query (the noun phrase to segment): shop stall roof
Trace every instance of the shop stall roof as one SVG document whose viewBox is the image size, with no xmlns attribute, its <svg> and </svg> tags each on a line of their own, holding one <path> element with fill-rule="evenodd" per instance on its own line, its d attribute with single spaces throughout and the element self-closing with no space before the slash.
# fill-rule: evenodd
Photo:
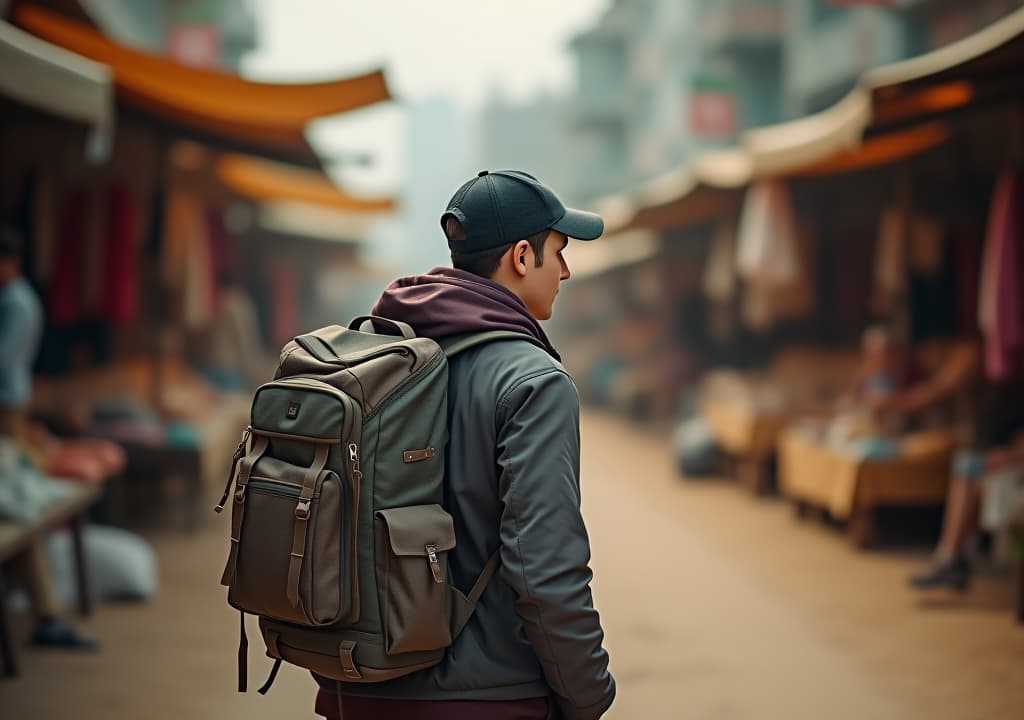
<svg viewBox="0 0 1024 720">
<path fill-rule="evenodd" d="M 339 245 L 360 246 L 366 242 L 371 220 L 366 214 L 336 209 L 316 204 L 287 200 L 277 200 L 261 203 L 257 208 L 256 223 L 260 230 L 271 235 Z"/>
<path fill-rule="evenodd" d="M 90 27 L 32 5 L 20 5 L 14 13 L 15 22 L 33 35 L 110 67 L 119 99 L 127 106 L 137 109 L 180 134 L 234 149 L 243 149 L 261 155 L 308 166 L 319 166 L 319 161 L 308 142 L 305 133 L 307 124 L 315 119 L 358 109 L 390 98 L 383 71 L 377 70 L 363 75 L 327 82 L 299 84 L 275 84 L 249 81 L 228 73 L 184 66 L 162 57 L 116 43 Z"/>
<path fill-rule="evenodd" d="M 4 21 L 0 22 L 0 93 L 14 101 L 40 111 L 81 123 L 100 131 L 105 131 L 112 127 L 114 116 L 114 90 L 112 74 L 108 67 L 34 36 Z"/>
<path fill-rule="evenodd" d="M 618 208 L 613 230 L 637 226 L 656 227 L 665 222 L 684 224 L 706 220 L 717 205 L 729 203 L 726 199 L 712 200 L 708 197 L 741 189 L 758 178 L 834 174 L 890 163 L 923 152 L 947 140 L 951 132 L 936 119 L 975 102 L 1004 100 L 1024 94 L 1024 9 L 1018 10 L 975 34 L 927 54 L 865 72 L 854 87 L 841 101 L 823 111 L 792 121 L 743 132 L 737 147 L 697 155 L 687 166 L 672 171 L 622 195 L 602 200 L 598 205 Z"/>
<path fill-rule="evenodd" d="M 264 202 L 284 201 L 295 202 L 356 215 L 363 215 L 389 212 L 395 208 L 396 203 L 392 197 L 364 198 L 351 195 L 340 188 L 324 175 L 317 171 L 238 154 L 225 154 L 215 163 L 215 175 L 222 184 L 233 192 L 253 200 Z"/>
</svg>

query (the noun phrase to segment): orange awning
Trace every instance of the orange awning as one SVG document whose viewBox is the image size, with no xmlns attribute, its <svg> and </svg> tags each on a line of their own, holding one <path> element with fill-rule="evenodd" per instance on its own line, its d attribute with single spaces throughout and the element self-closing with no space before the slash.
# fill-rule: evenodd
<svg viewBox="0 0 1024 720">
<path fill-rule="evenodd" d="M 340 189 L 321 173 L 243 155 L 230 154 L 222 157 L 216 163 L 215 174 L 222 183 L 233 192 L 257 201 L 288 201 L 305 203 L 355 213 L 377 213 L 391 211 L 395 206 L 394 198 L 380 198 L 368 199 L 351 196 Z"/>
<path fill-rule="evenodd" d="M 17 24 L 37 36 L 86 57 L 109 66 L 113 71 L 118 97 L 128 104 L 203 139 L 212 138 L 227 147 L 241 147 L 258 153 L 308 165 L 317 165 L 318 161 L 309 146 L 304 133 L 306 125 L 314 119 L 352 110 L 391 98 L 382 71 L 336 81 L 306 84 L 278 84 L 251 82 L 231 74 L 184 66 L 162 57 L 120 45 L 87 26 L 34 6 L 21 6 L 13 14 Z"/>
</svg>

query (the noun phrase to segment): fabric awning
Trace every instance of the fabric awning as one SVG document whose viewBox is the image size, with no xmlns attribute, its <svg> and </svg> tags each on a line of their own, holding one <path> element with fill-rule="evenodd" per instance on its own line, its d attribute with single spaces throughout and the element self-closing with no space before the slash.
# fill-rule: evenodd
<svg viewBox="0 0 1024 720">
<path fill-rule="evenodd" d="M 118 96 L 123 102 L 199 139 L 216 140 L 222 147 L 239 148 L 291 162 L 314 166 L 320 165 L 305 136 L 306 125 L 316 118 L 342 113 L 391 98 L 381 70 L 363 75 L 329 82 L 302 84 L 274 84 L 248 81 L 231 74 L 180 65 L 165 58 L 118 44 L 85 25 L 33 6 L 18 7 L 14 16 L 17 24 L 38 37 L 110 67 L 113 73 Z"/>
<path fill-rule="evenodd" d="M 672 204 L 693 202 L 707 208 L 707 194 L 716 190 L 743 188 L 758 178 L 847 172 L 888 163 L 922 152 L 944 142 L 950 133 L 934 119 L 981 99 L 994 100 L 1020 91 L 1024 52 L 1024 8 L 975 34 L 927 54 L 865 72 L 851 92 L 827 110 L 796 120 L 746 131 L 736 147 L 699 155 L 686 165 L 623 195 L 601 201 L 619 209 L 614 230 L 637 225 L 648 226 L 649 217 L 655 209 L 662 218 L 674 215 L 705 219 L 705 212 L 684 212 L 677 207 L 667 216 L 661 210 Z"/>
<path fill-rule="evenodd" d="M 236 154 L 226 154 L 216 162 L 214 174 L 230 190 L 249 199 L 265 202 L 286 201 L 306 204 L 323 208 L 355 214 L 381 213 L 393 210 L 396 204 L 393 198 L 362 198 L 350 195 L 342 190 L 321 173 L 307 169 Z"/>
<path fill-rule="evenodd" d="M 114 120 L 114 91 L 111 70 L 105 66 L 33 36 L 6 22 L 0 22 L 0 93 L 17 102 L 41 111 L 82 123 L 102 131 L 108 131 Z"/>
</svg>

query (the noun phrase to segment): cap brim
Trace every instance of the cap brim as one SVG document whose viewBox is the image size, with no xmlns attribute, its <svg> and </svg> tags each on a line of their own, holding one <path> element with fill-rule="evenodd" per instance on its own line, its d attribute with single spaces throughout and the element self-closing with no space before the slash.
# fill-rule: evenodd
<svg viewBox="0 0 1024 720">
<path fill-rule="evenodd" d="M 561 232 L 571 238 L 587 241 L 596 239 L 604 233 L 604 222 L 602 217 L 594 213 L 567 208 L 564 216 L 552 225 L 551 229 Z"/>
</svg>

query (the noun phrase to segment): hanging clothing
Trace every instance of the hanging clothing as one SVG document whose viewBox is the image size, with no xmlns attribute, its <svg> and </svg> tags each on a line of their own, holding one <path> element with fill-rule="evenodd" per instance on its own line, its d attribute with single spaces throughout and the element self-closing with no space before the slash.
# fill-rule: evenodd
<svg viewBox="0 0 1024 720">
<path fill-rule="evenodd" d="M 734 299 L 738 282 L 736 274 L 736 225 L 729 221 L 722 221 L 717 226 L 703 275 L 702 286 L 705 296 L 713 302 L 726 303 Z"/>
<path fill-rule="evenodd" d="M 84 188 L 76 187 L 69 195 L 60 219 L 60 234 L 52 283 L 50 287 L 49 307 L 51 322 L 57 326 L 69 326 L 77 322 L 81 313 L 82 270 L 84 250 L 80 235 L 86 214 L 87 195 Z"/>
<path fill-rule="evenodd" d="M 985 338 L 985 367 L 987 376 L 993 380 L 1005 380 L 1011 378 L 1020 355 L 1024 350 L 1024 289 L 1021 264 L 1024 254 L 1022 247 L 1022 226 L 1018 208 L 1021 201 L 1021 177 L 1016 171 L 1006 170 L 998 177 L 991 202 L 982 263 L 982 275 L 980 283 L 978 321 Z"/>
<path fill-rule="evenodd" d="M 906 261 L 904 249 L 904 241 L 907 219 L 905 214 L 899 207 L 888 207 L 880 214 L 874 261 L 874 287 L 872 301 L 873 309 L 880 314 L 887 314 L 895 310 L 896 303 L 906 290 Z"/>
<path fill-rule="evenodd" d="M 139 230 L 138 214 L 134 196 L 128 187 L 120 185 L 110 187 L 107 200 L 106 245 L 104 259 L 101 305 L 102 315 L 107 321 L 117 324 L 128 322 L 136 317 L 138 310 L 138 279 L 137 275 L 138 261 L 137 253 Z"/>
<path fill-rule="evenodd" d="M 48 285 L 53 276 L 58 236 L 58 219 L 57 186 L 53 174 L 41 169 L 35 175 L 35 201 L 33 210 L 34 242 L 34 261 L 32 270 L 36 281 L 42 285 Z"/>
<path fill-rule="evenodd" d="M 753 185 L 747 193 L 740 215 L 737 245 L 736 266 L 740 276 L 747 281 L 743 307 L 743 318 L 748 327 L 762 332 L 770 329 L 780 320 L 801 315 L 809 311 L 813 298 L 800 238 L 789 194 L 784 183 L 778 180 L 764 180 Z"/>
<path fill-rule="evenodd" d="M 294 266 L 281 262 L 276 262 L 269 270 L 269 281 L 271 300 L 271 339 L 274 347 L 281 347 L 299 333 L 299 278 Z"/>
</svg>

